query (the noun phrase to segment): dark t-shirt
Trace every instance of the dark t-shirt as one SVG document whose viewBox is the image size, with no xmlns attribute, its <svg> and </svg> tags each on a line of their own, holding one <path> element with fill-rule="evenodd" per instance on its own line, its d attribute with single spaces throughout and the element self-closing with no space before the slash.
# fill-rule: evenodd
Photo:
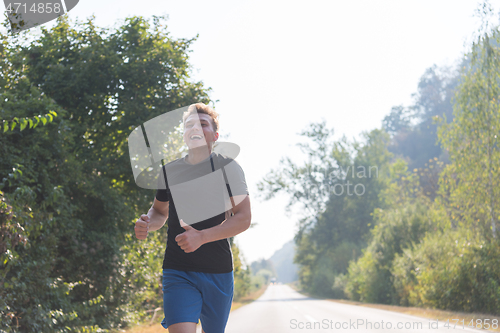
<svg viewBox="0 0 500 333">
<path fill-rule="evenodd" d="M 177 244 L 174 237 L 186 231 L 180 225 L 179 218 L 199 231 L 221 224 L 226 218 L 226 212 L 232 207 L 228 196 L 244 195 L 248 193 L 243 171 L 236 161 L 216 153 L 212 153 L 210 157 L 200 163 L 193 165 L 186 162 L 184 158 L 172 162 L 164 166 L 158 178 L 158 189 L 156 195 L 157 201 L 170 202 L 168 222 L 167 243 L 163 265 L 163 269 L 172 269 L 210 273 L 227 273 L 233 270 L 232 255 L 228 239 L 224 239 L 204 244 L 195 251 L 190 253 L 185 253 Z"/>
</svg>

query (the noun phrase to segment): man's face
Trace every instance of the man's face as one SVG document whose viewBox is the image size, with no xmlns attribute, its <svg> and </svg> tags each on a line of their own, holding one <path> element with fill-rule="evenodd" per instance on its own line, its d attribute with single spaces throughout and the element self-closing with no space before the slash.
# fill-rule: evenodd
<svg viewBox="0 0 500 333">
<path fill-rule="evenodd" d="M 194 113 L 187 117 L 184 124 L 184 133 L 183 138 L 189 149 L 190 149 L 207 145 L 211 147 L 212 143 L 218 139 L 218 133 L 214 131 L 212 119 L 209 115 L 205 114 L 198 113 Z"/>
</svg>

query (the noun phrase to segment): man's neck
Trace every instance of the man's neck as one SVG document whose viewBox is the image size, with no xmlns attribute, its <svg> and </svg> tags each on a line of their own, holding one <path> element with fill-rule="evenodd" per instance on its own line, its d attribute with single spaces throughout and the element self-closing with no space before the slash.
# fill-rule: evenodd
<svg viewBox="0 0 500 333">
<path fill-rule="evenodd" d="M 211 153 L 211 149 L 209 147 L 205 146 L 203 147 L 199 147 L 194 149 L 190 149 L 187 156 L 186 157 L 185 161 L 190 164 L 197 164 L 205 160 L 209 157 Z"/>
</svg>

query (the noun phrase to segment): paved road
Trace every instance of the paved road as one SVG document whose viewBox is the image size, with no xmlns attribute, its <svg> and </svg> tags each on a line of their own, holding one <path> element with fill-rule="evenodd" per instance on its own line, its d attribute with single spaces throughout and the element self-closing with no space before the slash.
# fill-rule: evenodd
<svg viewBox="0 0 500 333">
<path fill-rule="evenodd" d="M 232 312 L 226 328 L 226 333 L 296 333 L 300 332 L 315 333 L 338 332 L 403 333 L 419 333 L 430 332 L 435 333 L 478 332 L 477 330 L 458 328 L 445 328 L 442 323 L 421 318 L 383 310 L 309 298 L 295 291 L 291 287 L 284 285 L 270 285 L 262 296 L 257 300 Z"/>
</svg>

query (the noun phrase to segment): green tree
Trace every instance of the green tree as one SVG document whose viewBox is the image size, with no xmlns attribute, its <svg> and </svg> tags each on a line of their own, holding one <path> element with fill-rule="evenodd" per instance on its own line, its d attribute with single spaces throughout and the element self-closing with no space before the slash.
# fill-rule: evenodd
<svg viewBox="0 0 500 333">
<path fill-rule="evenodd" d="M 299 223 L 299 231 L 295 238 L 297 249 L 295 261 L 299 266 L 299 280 L 301 285 L 310 292 L 339 297 L 343 292 L 339 291 L 339 275 L 347 273 L 348 263 L 358 257 L 366 244 L 369 231 L 374 226 L 371 214 L 374 209 L 382 205 L 378 194 L 385 186 L 387 169 L 391 156 L 387 149 L 389 137 L 384 131 L 376 130 L 364 134 L 364 143 L 355 142 L 350 143 L 344 138 L 336 142 L 332 140 L 333 130 L 328 129 L 324 123 L 313 124 L 301 134 L 310 139 L 312 143 L 304 143 L 300 145 L 309 160 L 300 166 L 287 159 L 283 160 L 281 169 L 271 171 L 259 185 L 259 189 L 268 199 L 280 191 L 290 194 L 289 206 L 300 202 L 303 206 L 303 216 Z"/>
<path fill-rule="evenodd" d="M 70 217 L 76 208 L 62 189 L 71 178 L 78 181 L 83 177 L 71 177 L 78 173 L 79 166 L 68 152 L 67 144 L 71 139 L 71 133 L 65 132 L 65 111 L 36 87 L 32 86 L 29 80 L 22 71 L 14 55 L 17 51 L 6 36 L 0 36 L 3 42 L 1 50 L 0 85 L 0 113 L 4 126 L 0 136 L 0 187 L 2 191 L 2 207 L 0 216 L 0 329 L 8 331 L 48 331 L 56 327 L 57 323 L 68 322 L 76 318 L 76 307 L 69 306 L 67 292 L 74 287 L 59 277 L 53 270 L 60 261 L 57 246 L 59 241 L 79 227 L 79 221 Z M 38 116 L 41 112 L 50 116 Z M 39 123 L 47 126 L 35 126 Z M 58 118 L 53 118 L 57 111 Z"/>
<path fill-rule="evenodd" d="M 435 230 L 435 223 L 431 217 L 432 213 L 429 200 L 423 195 L 418 183 L 418 176 L 407 170 L 406 163 L 400 159 L 390 166 L 391 181 L 381 195 L 385 203 L 385 209 L 375 209 L 374 214 L 375 226 L 371 231 L 371 238 L 369 244 L 357 262 L 350 262 L 346 287 L 346 292 L 351 299 L 374 303 L 399 304 L 400 300 L 393 283 L 393 276 L 392 269 L 394 258 L 408 248 L 412 248 L 421 241 L 428 231 Z"/>
<path fill-rule="evenodd" d="M 256 275 L 259 271 L 263 269 L 272 272 L 272 275 L 275 276 L 277 275 L 276 270 L 274 266 L 274 264 L 271 260 L 261 259 L 251 263 L 250 267 L 252 275 Z"/>
<path fill-rule="evenodd" d="M 94 331 L 119 327 L 141 316 L 126 316 L 136 310 L 140 315 L 157 306 L 161 270 L 157 270 L 165 244 L 160 232 L 146 242 L 139 243 L 133 236 L 133 221 L 151 205 L 154 192 L 136 188 L 130 167 L 126 138 L 133 128 L 158 115 L 196 101 L 208 102 L 208 91 L 203 85 L 189 80 L 188 50 L 194 39 L 172 39 L 167 33 L 163 18 L 155 17 L 151 22 L 139 17 L 127 19 L 119 28 L 107 29 L 96 27 L 92 19 L 74 24 L 63 16 L 51 30 L 41 29 L 41 35 L 29 39 L 23 34 L 1 37 L 0 92 L 4 98 L 0 99 L 1 120 L 9 122 L 9 131 L 1 131 L 0 185 L 6 201 L 2 209 L 2 240 L 17 233 L 20 241 L 11 242 L 10 248 L 2 249 L 0 327 L 10 332 Z M 58 114 L 52 123 L 27 130 L 29 120 L 52 111 Z M 146 270 L 145 265 L 151 265 L 151 271 Z"/>
<path fill-rule="evenodd" d="M 410 110 L 406 109 L 402 106 L 396 106 L 392 108 L 390 114 L 384 117 L 382 124 L 383 124 L 383 127 L 389 134 L 394 135 L 400 132 L 404 131 L 408 131 L 410 128 L 412 117 Z"/>
<path fill-rule="evenodd" d="M 446 206 L 454 226 L 460 225 L 470 228 L 471 232 L 482 234 L 486 237 L 496 238 L 500 191 L 499 181 L 500 177 L 500 152 L 499 148 L 500 108 L 498 97 L 500 93 L 500 51 L 499 47 L 500 35 L 498 28 L 494 28 L 481 34 L 473 44 L 469 57 L 470 63 L 464 67 L 458 88 L 454 110 L 454 121 L 448 124 L 445 118 L 440 121 L 439 138 L 443 146 L 449 152 L 451 163 L 446 169 L 441 180 L 441 187 Z"/>
<path fill-rule="evenodd" d="M 397 156 L 405 159 L 410 170 L 418 168 L 425 168 L 424 164 L 430 160 L 436 158 L 445 163 L 449 163 L 447 154 L 438 143 L 437 126 L 433 121 L 435 116 L 446 116 L 449 122 L 453 120 L 453 106 L 452 99 L 459 81 L 458 69 L 447 67 L 438 67 L 434 65 L 426 70 L 419 80 L 417 92 L 413 94 L 414 102 L 408 107 L 399 106 L 393 107 L 390 113 L 383 119 L 383 127 L 391 136 L 391 143 L 388 149 Z"/>
<path fill-rule="evenodd" d="M 231 244 L 231 248 L 233 256 L 234 283 L 234 299 L 238 300 L 247 295 L 251 288 L 251 277 L 249 268 L 240 254 L 240 251 L 237 245 L 232 240 Z"/>
<path fill-rule="evenodd" d="M 487 17 L 493 12 L 486 1 L 479 9 L 483 24 L 481 31 L 464 61 L 461 76 L 455 97 L 452 122 L 447 123 L 447 118 L 440 119 L 439 138 L 444 148 L 448 151 L 451 163 L 446 166 L 440 177 L 438 195 L 431 210 L 435 212 L 436 232 L 428 233 L 419 244 L 397 253 L 392 263 L 392 273 L 395 289 L 402 304 L 470 312 L 499 313 L 500 275 L 494 262 L 498 260 L 498 242 L 496 226 L 499 194 L 498 190 L 499 156 L 497 136 L 500 119 L 499 105 L 497 100 L 499 92 L 499 32 L 497 27 L 488 30 Z"/>
</svg>

